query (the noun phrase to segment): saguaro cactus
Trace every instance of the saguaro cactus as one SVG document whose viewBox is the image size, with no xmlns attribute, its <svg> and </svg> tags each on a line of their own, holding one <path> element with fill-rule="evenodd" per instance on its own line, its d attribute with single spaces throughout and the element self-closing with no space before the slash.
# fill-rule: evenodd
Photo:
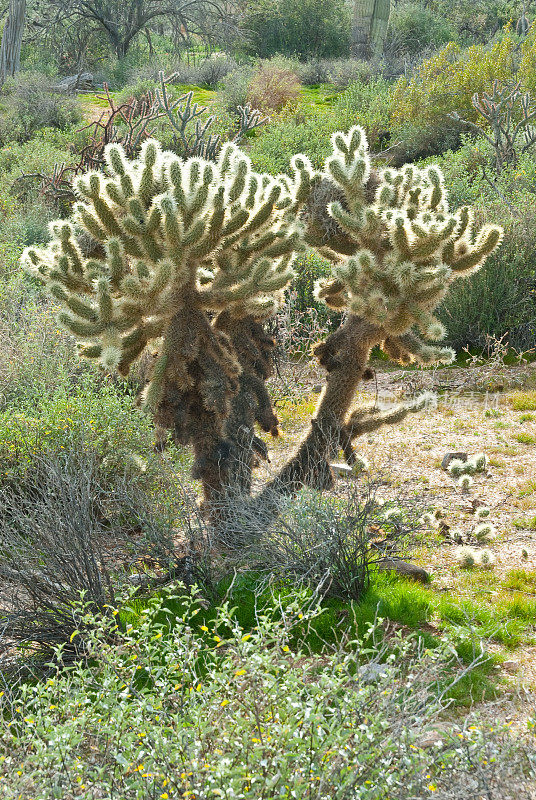
<svg viewBox="0 0 536 800">
<path fill-rule="evenodd" d="M 351 43 L 352 55 L 357 58 L 369 59 L 374 55 L 381 51 L 386 37 L 390 13 L 390 0 L 353 0 L 353 9 Z"/>
<path fill-rule="evenodd" d="M 322 174 L 314 174 L 305 156 L 294 156 L 291 177 L 259 175 L 235 145 L 225 145 L 215 163 L 198 158 L 183 161 L 148 141 L 136 161 L 129 162 L 118 145 L 107 148 L 107 173 L 91 172 L 77 182 L 80 199 L 71 222 L 53 222 L 50 246 L 26 250 L 23 260 L 64 307 L 59 321 L 79 339 L 80 353 L 124 374 L 152 341 L 157 355 L 144 401 L 160 425 L 173 429 L 178 441 L 192 444 L 196 457 L 194 474 L 202 480 L 209 507 L 224 507 L 226 498 L 249 497 L 255 459 L 266 455 L 266 444 L 255 435 L 255 424 L 276 436 L 279 426 L 264 382 L 270 373 L 272 343 L 262 324 L 275 309 L 290 278 L 293 255 L 307 243 L 333 261 L 332 275 L 317 285 L 317 298 L 346 313 L 342 326 L 314 350 L 328 377 L 309 431 L 298 451 L 258 496 L 246 503 L 261 525 L 277 513 L 278 499 L 306 484 L 325 489 L 332 481 L 329 459 L 340 447 L 350 465 L 357 461 L 351 444 L 359 434 L 399 420 L 420 402 L 386 413 L 352 408 L 358 381 L 367 377 L 370 349 L 377 344 L 395 361 L 450 361 L 453 352 L 437 344 L 445 332 L 432 314 L 453 280 L 476 271 L 501 240 L 501 229 L 489 225 L 476 232 L 470 208 L 450 213 L 439 168 L 372 171 L 364 131 L 358 127 L 332 137 L 333 151 Z M 92 252 L 82 250 L 78 230 L 84 230 Z"/>
</svg>

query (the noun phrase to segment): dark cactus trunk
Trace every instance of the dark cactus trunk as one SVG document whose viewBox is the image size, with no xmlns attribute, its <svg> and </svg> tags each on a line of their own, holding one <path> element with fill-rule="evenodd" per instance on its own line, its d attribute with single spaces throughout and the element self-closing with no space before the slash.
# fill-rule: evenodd
<svg viewBox="0 0 536 800">
<path fill-rule="evenodd" d="M 0 50 L 0 88 L 7 78 L 13 76 L 18 70 L 20 66 L 20 54 L 25 21 L 26 7 L 26 0 L 10 0 L 8 17 L 3 32 Z"/>
</svg>

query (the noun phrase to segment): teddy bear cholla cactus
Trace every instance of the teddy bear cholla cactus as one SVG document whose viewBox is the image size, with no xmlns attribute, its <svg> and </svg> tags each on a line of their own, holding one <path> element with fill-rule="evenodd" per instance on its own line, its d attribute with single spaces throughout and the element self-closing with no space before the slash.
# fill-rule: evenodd
<svg viewBox="0 0 536 800">
<path fill-rule="evenodd" d="M 366 375 L 371 348 L 379 343 L 392 358 L 426 362 L 451 358 L 451 352 L 427 342 L 421 336 L 437 339 L 444 333 L 432 314 L 453 279 L 477 269 L 500 240 L 500 229 L 488 226 L 475 235 L 469 209 L 450 215 L 439 170 L 409 167 L 372 174 L 364 131 L 354 127 L 348 135 L 334 134 L 332 154 L 322 175 L 314 175 L 305 156 L 293 157 L 292 177 L 259 175 L 252 170 L 249 160 L 234 146 L 226 144 L 215 164 L 196 158 L 183 161 L 169 153 L 162 153 L 155 142 L 146 143 L 138 160 L 128 163 L 119 147 L 108 148 L 106 173 L 90 173 L 77 183 L 80 198 L 72 221 L 52 224 L 53 242 L 45 249 L 28 248 L 23 259 L 65 308 L 60 320 L 81 342 L 81 353 L 125 374 L 151 341 L 159 346 L 145 400 L 162 426 L 173 428 L 179 441 L 192 443 L 196 454 L 195 474 L 203 480 L 206 499 L 214 504 L 232 487 L 247 496 L 256 454 L 265 455 L 265 444 L 254 435 L 255 422 L 276 435 L 278 424 L 264 383 L 269 374 L 272 343 L 261 324 L 275 309 L 292 275 L 292 256 L 307 243 L 333 260 L 333 278 L 318 287 L 318 297 L 334 308 L 347 312 L 343 325 L 316 348 L 316 355 L 329 374 L 308 434 L 295 455 L 255 499 L 258 508 L 277 509 L 277 498 L 306 483 L 325 488 L 333 478 L 328 463 L 334 449 L 341 447 L 349 465 L 357 462 L 351 443 L 361 433 L 398 421 L 421 402 L 386 413 L 352 408 L 358 383 Z M 85 256 L 79 244 L 78 229 L 87 232 L 94 252 Z M 326 209 L 323 197 L 335 199 Z"/>
<path fill-rule="evenodd" d="M 446 331 L 432 313 L 445 295 L 451 282 L 478 269 L 500 241 L 502 231 L 494 226 L 485 226 L 475 235 L 472 211 L 466 206 L 455 214 L 449 213 L 443 177 L 435 165 L 422 170 L 408 164 L 400 170 L 385 169 L 377 176 L 372 175 L 366 140 L 362 131 L 355 127 L 347 137 L 340 133 L 333 136 L 334 154 L 326 163 L 327 177 L 341 192 L 341 199 L 330 204 L 329 213 L 344 234 L 343 247 L 337 248 L 337 240 L 328 243 L 322 250 L 335 264 L 333 270 L 334 278 L 319 282 L 317 293 L 329 306 L 363 318 L 384 332 L 383 348 L 396 360 L 429 363 L 452 358 L 452 350 L 427 344 L 418 334 L 433 342 L 442 339 Z M 368 202 L 372 185 L 373 201 Z M 341 252 L 348 257 L 340 261 Z"/>
<path fill-rule="evenodd" d="M 306 158 L 293 158 L 293 177 L 280 180 L 253 172 L 248 158 L 232 145 L 224 146 L 215 164 L 195 157 L 184 161 L 150 141 L 145 144 L 138 159 L 129 163 L 120 146 L 110 146 L 106 153 L 106 173 L 92 172 L 77 180 L 76 188 L 80 198 L 72 220 L 52 223 L 52 243 L 44 249 L 27 248 L 24 263 L 47 285 L 51 294 L 64 306 L 59 320 L 79 341 L 80 354 L 125 374 L 151 341 L 160 344 L 144 399 L 147 406 L 155 411 L 158 423 L 174 429 L 180 442 L 193 442 L 197 458 L 197 475 L 204 481 L 207 494 L 220 483 L 221 464 L 225 462 L 228 432 L 224 431 L 233 399 L 242 391 L 242 401 L 264 429 L 277 433 L 277 422 L 263 383 L 269 372 L 271 342 L 260 323 L 275 310 L 292 275 L 291 264 L 295 251 L 302 246 L 297 212 L 306 195 L 312 172 Z M 86 257 L 79 243 L 80 230 L 92 241 L 92 254 Z"/>
<path fill-rule="evenodd" d="M 315 181 L 305 212 L 306 239 L 333 262 L 333 276 L 318 283 L 316 296 L 332 308 L 347 313 L 346 320 L 338 330 L 316 347 L 315 353 L 328 372 L 327 384 L 319 402 L 312 429 L 296 457 L 283 471 L 282 482 L 300 483 L 314 470 L 320 478 L 329 480 L 328 464 L 330 441 L 341 446 L 348 462 L 354 458 L 351 443 L 356 436 L 385 422 L 396 422 L 408 411 L 403 408 L 386 415 L 362 409 L 351 412 L 358 382 L 367 375 L 367 364 L 372 346 L 379 344 L 392 359 L 403 362 L 416 361 L 426 364 L 453 359 L 453 352 L 434 343 L 444 337 L 444 329 L 432 313 L 445 295 L 451 282 L 476 271 L 501 241 L 501 228 L 486 225 L 476 234 L 471 210 L 467 207 L 450 214 L 441 173 L 436 166 L 421 170 L 409 164 L 400 170 L 386 169 L 379 173 L 372 172 L 365 133 L 357 126 L 346 135 L 338 133 L 333 136 L 333 155 L 327 159 L 324 174 Z M 320 204 L 315 201 L 315 192 L 324 199 Z"/>
</svg>

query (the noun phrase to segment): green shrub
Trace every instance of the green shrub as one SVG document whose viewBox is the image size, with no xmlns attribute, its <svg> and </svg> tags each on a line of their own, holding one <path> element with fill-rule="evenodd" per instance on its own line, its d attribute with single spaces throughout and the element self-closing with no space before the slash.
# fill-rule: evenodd
<svg viewBox="0 0 536 800">
<path fill-rule="evenodd" d="M 221 83 L 218 93 L 217 104 L 223 108 L 226 112 L 237 113 L 238 106 L 244 106 L 247 102 L 249 87 L 253 73 L 253 68 L 248 66 L 244 66 L 233 71 L 225 77 Z"/>
<path fill-rule="evenodd" d="M 379 78 L 368 83 L 353 83 L 329 104 L 321 107 L 303 102 L 294 110 L 290 109 L 264 127 L 252 142 L 249 154 L 256 169 L 274 174 L 285 172 L 289 169 L 290 158 L 298 151 L 309 157 L 315 168 L 322 169 L 325 157 L 331 152 L 330 136 L 338 130 L 346 130 L 356 124 L 363 125 L 373 149 L 380 147 L 384 139 L 388 137 L 388 111 L 390 88 L 385 80 Z"/>
<path fill-rule="evenodd" d="M 457 350 L 465 346 L 476 347 L 485 347 L 487 335 L 500 339 L 506 332 L 509 345 L 517 349 L 530 349 L 536 342 L 536 259 L 534 255 L 536 246 L 536 209 L 532 209 L 520 225 L 518 220 L 505 220 L 501 223 L 507 225 L 507 232 L 499 252 L 493 254 L 481 272 L 454 286 L 439 312 L 439 317 L 447 329 L 447 341 Z"/>
<path fill-rule="evenodd" d="M 495 190 L 483 176 L 483 167 L 488 169 L 488 175 L 492 175 L 493 152 L 486 142 L 464 137 L 463 146 L 455 152 L 448 152 L 425 163 L 438 163 L 443 171 L 451 202 L 455 208 L 467 204 L 474 204 L 481 219 L 494 219 L 504 227 L 505 235 L 501 247 L 493 254 L 479 273 L 453 286 L 440 311 L 440 317 L 448 332 L 449 343 L 458 350 L 466 345 L 479 348 L 485 345 L 487 335 L 501 338 L 507 331 L 509 344 L 516 349 L 530 349 L 536 342 L 536 155 L 529 153 L 524 154 L 515 169 L 505 170 L 494 183 Z"/>
<path fill-rule="evenodd" d="M 371 148 L 376 149 L 389 135 L 390 122 L 389 117 L 389 109 L 391 101 L 391 86 L 384 78 L 376 78 L 366 82 L 352 82 L 347 89 L 336 98 L 333 107 L 333 113 L 337 118 L 339 127 L 346 130 L 355 124 L 359 124 L 365 129 Z"/>
<path fill-rule="evenodd" d="M 158 85 L 158 77 L 155 81 L 149 78 L 141 79 L 132 84 L 128 84 L 120 91 L 115 96 L 115 102 L 119 105 L 126 103 L 132 100 L 132 98 L 136 99 L 138 102 L 146 97 L 149 92 L 155 92 Z"/>
<path fill-rule="evenodd" d="M 429 8 L 417 2 L 396 5 L 390 13 L 387 37 L 383 50 L 396 56 L 421 54 L 428 49 L 437 48 L 455 39 L 456 33 L 450 22 L 446 18 L 435 13 Z"/>
<path fill-rule="evenodd" d="M 144 458 L 152 451 L 154 435 L 152 426 L 144 414 L 132 407 L 132 398 L 109 381 L 104 380 L 98 385 L 88 377 L 80 379 L 80 385 L 69 392 L 62 386 L 56 392 L 19 409 L 8 408 L 0 413 L 0 483 L 15 483 L 22 479 L 27 470 L 33 470 L 35 460 L 52 453 L 59 453 L 78 443 L 91 449 L 102 466 L 102 474 L 112 476 L 118 471 L 141 464 Z"/>
<path fill-rule="evenodd" d="M 425 125 L 434 125 L 445 120 L 447 114 L 455 111 L 476 122 L 480 121 L 471 101 L 473 95 L 491 88 L 494 79 L 506 80 L 512 77 L 514 51 L 517 44 L 514 37 L 507 32 L 504 36 L 489 48 L 477 45 L 464 50 L 454 43 L 449 43 L 433 57 L 423 62 L 411 77 L 403 77 L 397 83 L 393 94 L 392 115 L 394 127 L 406 123 Z"/>
<path fill-rule="evenodd" d="M 304 62 L 299 62 L 297 66 L 297 74 L 303 86 L 313 86 L 321 84 L 332 84 L 340 88 L 345 88 L 352 82 L 368 82 L 375 74 L 375 67 L 369 62 L 358 59 L 311 59 Z"/>
<path fill-rule="evenodd" d="M 76 382 L 89 369 L 89 365 L 82 365 L 76 354 L 72 338 L 59 329 L 56 319 L 57 307 L 37 294 L 35 287 L 26 277 L 21 276 L 17 261 L 20 251 L 21 242 L 17 241 L 13 254 L 13 276 L 9 279 L 0 280 L 0 392 L 4 405 L 16 407 L 26 406 L 38 398 L 52 394 L 64 387 Z"/>
<path fill-rule="evenodd" d="M 51 80 L 39 73 L 18 73 L 16 77 L 10 79 L 4 84 L 0 98 L 0 143 L 28 141 L 40 128 L 48 127 L 64 130 L 81 121 L 81 111 L 75 99 L 53 91 Z"/>
<path fill-rule="evenodd" d="M 513 78 L 515 68 L 519 65 L 518 77 L 526 89 L 531 87 L 530 61 L 534 51 L 525 42 L 526 53 L 521 57 L 518 52 L 518 40 L 507 28 L 498 40 L 489 46 L 475 45 L 464 50 L 452 41 L 432 57 L 422 62 L 411 76 L 399 78 L 392 95 L 391 114 L 391 128 L 393 140 L 402 142 L 402 148 L 398 161 L 413 160 L 458 146 L 459 139 L 465 128 L 462 124 L 450 119 L 447 115 L 456 112 L 463 118 L 479 124 L 484 124 L 472 104 L 472 96 L 491 89 L 494 80 L 509 80 Z"/>
<path fill-rule="evenodd" d="M 273 122 L 261 129 L 258 135 L 252 142 L 249 154 L 255 169 L 261 172 L 267 172 L 274 175 L 288 171 L 290 160 L 295 153 L 300 152 L 308 156 L 315 168 L 322 169 L 325 158 L 331 152 L 330 135 L 338 129 L 336 119 L 328 113 L 319 112 L 317 115 L 309 117 L 304 114 L 301 121 L 297 122 L 292 119 L 281 119 Z"/>
<path fill-rule="evenodd" d="M 72 612 L 79 623 L 74 641 L 83 638 L 90 663 L 51 667 L 45 680 L 23 684 L 4 692 L 0 702 L 7 721 L 0 734 L 2 788 L 6 797 L 74 796 L 84 800 L 97 796 L 169 798 L 181 797 L 262 798 L 341 800 L 354 796 L 358 787 L 361 800 L 382 800 L 388 796 L 403 800 L 438 792 L 438 796 L 464 798 L 469 784 L 479 795 L 504 779 L 504 768 L 522 788 L 533 780 L 533 743 L 512 740 L 506 729 L 469 725 L 445 735 L 443 746 L 422 749 L 418 737 L 432 726 L 445 704 L 448 671 L 457 661 L 451 650 L 435 655 L 393 636 L 400 657 L 380 662 L 373 628 L 363 643 L 347 640 L 318 660 L 300 646 L 290 647 L 294 633 L 317 618 L 320 609 L 305 607 L 299 595 L 285 601 L 277 620 L 266 610 L 258 613 L 253 630 L 243 629 L 225 605 L 209 625 L 195 625 L 201 604 L 193 597 L 178 598 L 169 593 L 149 604 L 137 627 L 119 625 L 117 612 L 99 618 L 82 604 Z M 170 622 L 169 606 L 179 601 L 183 611 Z"/>
<path fill-rule="evenodd" d="M 405 122 L 396 126 L 391 126 L 391 140 L 393 148 L 391 152 L 391 163 L 396 166 L 437 155 L 449 150 L 454 150 L 459 147 L 463 139 L 463 132 L 458 124 L 447 122 L 423 125 L 419 123 Z"/>
<path fill-rule="evenodd" d="M 305 314 L 312 309 L 323 312 L 328 317 L 329 311 L 323 303 L 318 302 L 315 298 L 314 293 L 316 281 L 329 275 L 331 271 L 331 263 L 326 259 L 320 256 L 316 252 L 312 251 L 298 256 L 293 265 L 296 275 L 292 282 L 290 290 L 295 293 L 295 305 L 298 312 Z"/>
<path fill-rule="evenodd" d="M 341 0 L 303 0 L 299 3 L 289 0 L 256 0 L 248 4 L 242 22 L 243 29 L 247 34 L 246 50 L 252 55 L 265 58 L 278 54 L 301 57 L 300 59 L 347 55 L 349 51 L 350 25 L 348 4 Z"/>
</svg>

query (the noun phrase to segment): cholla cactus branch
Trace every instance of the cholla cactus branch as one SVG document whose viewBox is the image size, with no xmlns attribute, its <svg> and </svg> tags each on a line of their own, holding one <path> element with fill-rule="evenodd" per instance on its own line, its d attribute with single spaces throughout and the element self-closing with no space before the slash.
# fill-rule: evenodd
<svg viewBox="0 0 536 800">
<path fill-rule="evenodd" d="M 472 104 L 488 126 L 491 132 L 487 133 L 482 127 L 462 118 L 456 113 L 449 115 L 459 122 L 469 127 L 487 140 L 494 150 L 497 175 L 505 168 L 514 166 L 518 163 L 519 152 L 524 153 L 536 144 L 536 131 L 532 124 L 536 118 L 536 109 L 533 105 L 530 93 L 521 93 L 519 82 L 509 82 L 501 86 L 500 81 L 494 80 L 491 93 L 473 94 Z M 518 139 L 522 139 L 523 144 L 518 144 Z"/>
<path fill-rule="evenodd" d="M 208 133 L 215 120 L 215 116 L 209 115 L 204 121 L 200 120 L 208 109 L 193 102 L 193 91 L 190 91 L 171 102 L 167 89 L 167 84 L 169 80 L 164 77 L 164 72 L 159 72 L 160 88 L 157 92 L 157 100 L 162 114 L 166 116 L 172 128 L 178 135 L 182 151 L 182 155 L 186 158 L 196 156 L 215 161 L 222 145 L 221 135 Z M 237 145 L 247 133 L 266 123 L 268 118 L 263 116 L 258 110 L 252 110 L 250 106 L 238 106 L 239 118 L 239 129 L 231 141 Z M 195 125 L 193 132 L 189 132 L 194 121 Z"/>
</svg>

